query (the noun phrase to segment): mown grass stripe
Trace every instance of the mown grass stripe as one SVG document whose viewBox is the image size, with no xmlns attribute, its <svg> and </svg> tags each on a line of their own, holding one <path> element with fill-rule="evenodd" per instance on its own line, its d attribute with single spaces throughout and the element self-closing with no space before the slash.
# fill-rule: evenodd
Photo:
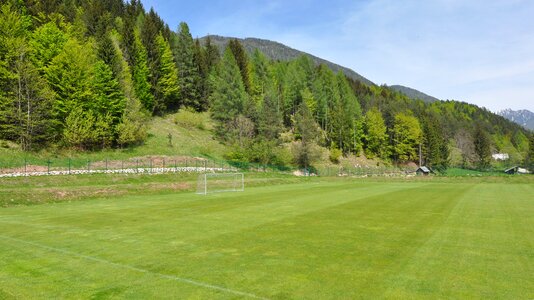
<svg viewBox="0 0 534 300">
<path fill-rule="evenodd" d="M 24 244 L 63 254 L 77 257 L 96 262 L 134 271 L 147 274 L 167 279 L 214 290 L 220 291 L 222 292 L 254 299 L 268 299 L 254 294 L 235 290 L 186 278 L 151 271 L 128 265 L 113 262 L 100 258 L 81 254 L 63 249 L 48 246 L 37 243 L 24 240 L 3 235 L 0 235 L 0 238 L 6 240 Z"/>
</svg>

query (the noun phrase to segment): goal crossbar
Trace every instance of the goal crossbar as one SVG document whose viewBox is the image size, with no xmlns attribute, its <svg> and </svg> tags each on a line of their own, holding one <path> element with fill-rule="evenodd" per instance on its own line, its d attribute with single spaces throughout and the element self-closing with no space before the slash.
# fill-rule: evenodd
<svg viewBox="0 0 534 300">
<path fill-rule="evenodd" d="M 205 195 L 209 193 L 228 192 L 239 192 L 244 191 L 244 173 L 206 173 L 199 175 L 197 185 L 197 194 Z"/>
</svg>

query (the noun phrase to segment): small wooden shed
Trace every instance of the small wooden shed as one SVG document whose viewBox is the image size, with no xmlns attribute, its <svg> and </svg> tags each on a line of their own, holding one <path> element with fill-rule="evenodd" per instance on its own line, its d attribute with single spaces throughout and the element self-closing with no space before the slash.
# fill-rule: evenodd
<svg viewBox="0 0 534 300">
<path fill-rule="evenodd" d="M 416 171 L 417 176 L 418 175 L 427 176 L 435 173 L 428 167 L 424 166 L 420 166 Z"/>
</svg>

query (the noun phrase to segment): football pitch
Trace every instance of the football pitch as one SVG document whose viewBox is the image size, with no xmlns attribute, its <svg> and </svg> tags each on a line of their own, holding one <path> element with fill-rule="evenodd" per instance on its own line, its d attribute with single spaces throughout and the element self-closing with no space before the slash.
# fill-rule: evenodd
<svg viewBox="0 0 534 300">
<path fill-rule="evenodd" d="M 312 180 L 310 182 L 248 188 L 242 193 L 223 193 L 204 196 L 186 192 L 148 195 L 135 195 L 60 203 L 0 208 L 0 298 L 5 299 L 108 299 L 112 298 L 145 299 L 160 298 L 181 299 L 311 299 L 438 298 L 487 298 L 534 299 L 534 185 L 530 183 L 504 183 L 418 181 Z"/>
</svg>

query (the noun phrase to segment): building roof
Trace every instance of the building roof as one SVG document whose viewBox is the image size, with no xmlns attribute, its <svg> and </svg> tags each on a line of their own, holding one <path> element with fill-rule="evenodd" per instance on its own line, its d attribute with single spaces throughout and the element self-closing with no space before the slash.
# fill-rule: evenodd
<svg viewBox="0 0 534 300">
<path fill-rule="evenodd" d="M 425 173 L 429 173 L 433 172 L 427 167 L 425 166 L 421 166 L 418 168 L 418 172 L 420 170 Z"/>
</svg>

